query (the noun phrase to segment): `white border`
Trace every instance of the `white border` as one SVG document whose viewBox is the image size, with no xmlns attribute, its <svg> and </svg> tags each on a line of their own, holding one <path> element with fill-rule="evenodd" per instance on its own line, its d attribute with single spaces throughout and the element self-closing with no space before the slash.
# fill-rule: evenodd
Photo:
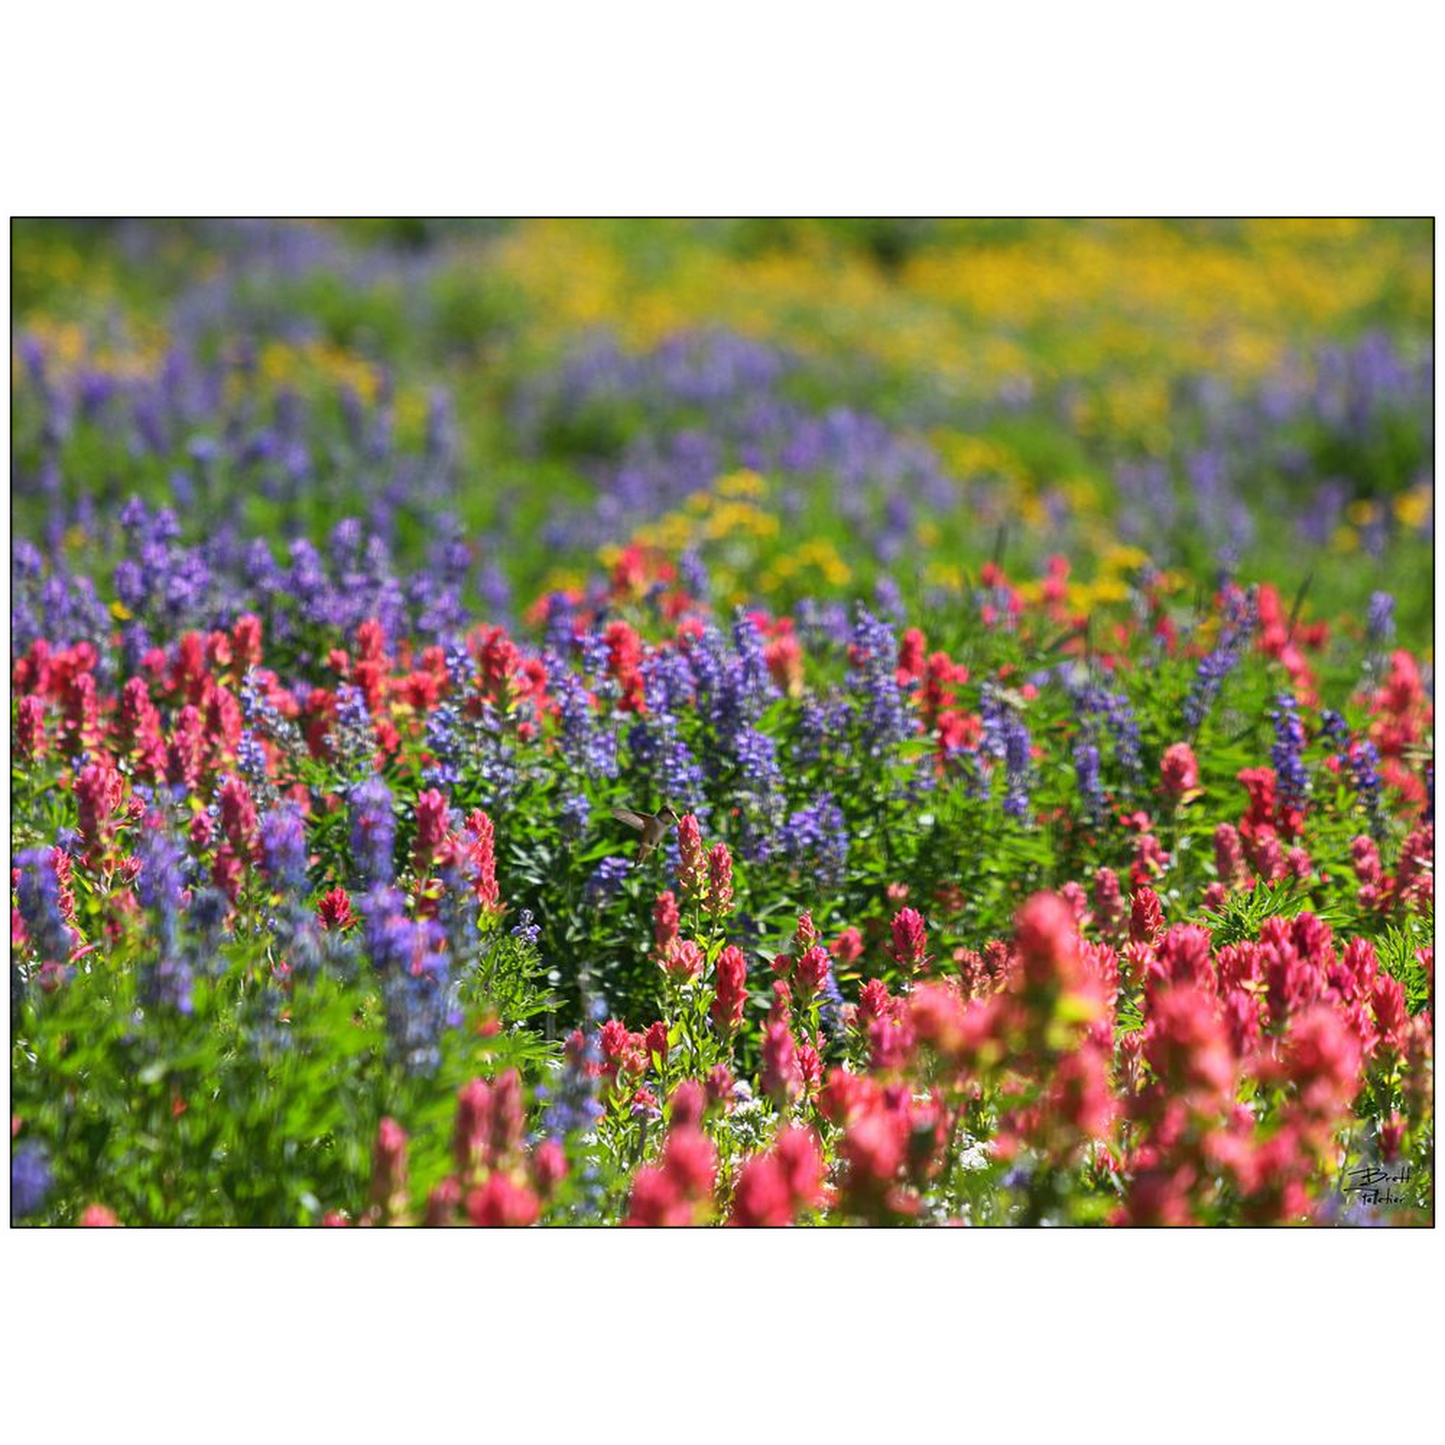
<svg viewBox="0 0 1445 1445">
<path fill-rule="evenodd" d="M 3 181 L 8 213 L 660 212 L 665 213 L 1439 213 L 1439 157 L 1431 143 L 1441 92 L 1423 4 L 981 5 L 751 3 L 689 11 L 678 5 L 254 3 L 201 13 L 193 4 L 72 4 L 10 8 L 6 20 Z M 1405 1436 L 1428 1400 L 1441 1278 L 1439 1234 L 1125 1233 L 502 1234 L 8 1231 L 4 1235 L 6 1412 L 28 1439 L 149 1434 L 158 1439 L 421 1438 L 441 1426 L 510 1438 L 734 1439 L 748 1434 L 909 1441 L 931 1426 L 958 1437 L 1004 1426 L 1014 1438 L 1304 1439 L 1351 1429 Z"/>
</svg>

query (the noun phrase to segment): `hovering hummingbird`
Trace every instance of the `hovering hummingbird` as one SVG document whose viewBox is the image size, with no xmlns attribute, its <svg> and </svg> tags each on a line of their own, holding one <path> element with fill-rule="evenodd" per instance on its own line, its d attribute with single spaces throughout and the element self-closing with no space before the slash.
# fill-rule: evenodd
<svg viewBox="0 0 1445 1445">
<path fill-rule="evenodd" d="M 621 807 L 612 808 L 614 818 L 641 832 L 642 838 L 638 855 L 639 864 L 645 862 L 666 835 L 670 828 L 677 824 L 679 817 L 671 806 L 665 806 L 652 816 Z"/>
</svg>

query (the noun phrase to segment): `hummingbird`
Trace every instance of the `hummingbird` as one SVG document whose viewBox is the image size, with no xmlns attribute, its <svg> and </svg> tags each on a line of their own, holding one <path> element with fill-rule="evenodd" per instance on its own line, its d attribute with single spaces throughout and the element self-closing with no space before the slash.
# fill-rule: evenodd
<svg viewBox="0 0 1445 1445">
<path fill-rule="evenodd" d="M 645 862 L 671 828 L 677 824 L 679 817 L 671 806 L 665 806 L 653 815 L 644 814 L 624 807 L 615 807 L 611 810 L 614 818 L 641 832 L 642 838 L 638 855 L 639 864 Z"/>
</svg>

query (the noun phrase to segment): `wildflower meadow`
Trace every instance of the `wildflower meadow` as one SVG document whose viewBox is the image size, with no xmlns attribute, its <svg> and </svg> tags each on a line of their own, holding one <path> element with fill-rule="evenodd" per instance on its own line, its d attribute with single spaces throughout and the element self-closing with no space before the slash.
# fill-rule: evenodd
<svg viewBox="0 0 1445 1445">
<path fill-rule="evenodd" d="M 40 1225 L 1413 1225 L 1433 1223 L 1433 230 L 1429 221 L 901 221 L 17 222 L 13 228 L 11 653 L 11 1220 Z"/>
</svg>

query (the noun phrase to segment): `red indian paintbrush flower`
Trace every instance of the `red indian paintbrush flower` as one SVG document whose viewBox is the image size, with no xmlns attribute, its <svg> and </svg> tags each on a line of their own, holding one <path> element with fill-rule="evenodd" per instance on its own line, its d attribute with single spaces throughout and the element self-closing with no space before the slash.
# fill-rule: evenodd
<svg viewBox="0 0 1445 1445">
<path fill-rule="evenodd" d="M 675 1088 L 669 1100 L 669 1127 L 674 1130 L 700 1127 L 707 1104 L 707 1095 L 704 1085 L 695 1079 L 684 1079 Z"/>
<path fill-rule="evenodd" d="M 699 824 L 695 815 L 687 813 L 678 820 L 677 831 L 679 856 L 678 875 L 679 885 L 684 901 L 691 903 L 701 902 L 707 890 L 707 868 Z"/>
<path fill-rule="evenodd" d="M 1031 896 L 1015 917 L 1015 943 L 1022 967 L 1024 982 L 1031 988 L 1071 991 L 1082 978 L 1082 964 L 1077 926 L 1072 911 L 1066 901 L 1057 894 L 1042 892 Z"/>
<path fill-rule="evenodd" d="M 457 1214 L 462 1198 L 462 1188 L 456 1177 L 448 1176 L 434 1186 L 428 1196 L 423 1223 L 429 1227 L 446 1227 L 457 1223 Z"/>
<path fill-rule="evenodd" d="M 1142 885 L 1133 894 L 1130 929 L 1131 942 L 1152 944 L 1157 941 L 1163 931 L 1163 917 L 1162 906 L 1158 897 L 1151 888 Z"/>
<path fill-rule="evenodd" d="M 814 944 L 798 960 L 792 975 L 800 1000 L 806 1002 L 825 988 L 830 974 L 831 956 L 827 948 L 819 944 Z"/>
<path fill-rule="evenodd" d="M 1236 1077 L 1236 1061 L 1217 1001 L 1208 991 L 1186 984 L 1162 990 L 1152 1003 L 1144 1032 L 1144 1053 L 1153 1071 L 1175 1096 L 1189 1098 L 1200 1092 L 1217 1101 L 1231 1098 Z"/>
<path fill-rule="evenodd" d="M 1216 827 L 1213 838 L 1216 870 L 1219 880 L 1227 890 L 1243 887 L 1248 878 L 1242 841 L 1238 831 L 1231 823 L 1223 822 Z"/>
<path fill-rule="evenodd" d="M 374 1217 L 385 1222 L 397 1219 L 405 1214 L 408 1202 L 407 1163 L 407 1136 L 398 1123 L 390 1117 L 384 1117 L 378 1125 L 372 1186 L 372 1209 Z"/>
<path fill-rule="evenodd" d="M 731 1071 L 726 1064 L 717 1064 L 710 1071 L 704 1083 L 707 1102 L 710 1107 L 722 1106 L 727 1107 L 731 1104 L 735 1081 Z"/>
<path fill-rule="evenodd" d="M 675 895 L 670 890 L 662 893 L 656 900 L 653 911 L 654 929 L 654 951 L 658 958 L 665 957 L 678 937 L 680 921 L 679 912 Z"/>
<path fill-rule="evenodd" d="M 895 962 L 906 972 L 911 974 L 926 962 L 926 931 L 924 921 L 918 911 L 910 907 L 899 910 L 891 920 L 892 943 L 890 952 Z"/>
<path fill-rule="evenodd" d="M 124 792 L 124 779 L 106 760 L 99 760 L 87 764 L 77 775 L 74 786 L 78 809 L 79 830 L 88 843 L 94 847 L 103 848 L 110 838 L 114 825 L 114 815 L 119 808 Z"/>
<path fill-rule="evenodd" d="M 739 1026 L 743 1018 L 748 992 L 746 984 L 747 970 L 745 957 L 738 947 L 730 944 L 721 951 L 716 964 L 716 993 L 712 1008 L 712 1016 L 719 1029 L 728 1035 Z"/>
<path fill-rule="evenodd" d="M 660 963 L 663 970 L 670 978 L 682 983 L 694 982 L 701 977 L 705 964 L 705 956 L 697 943 L 691 940 L 675 943 Z"/>
<path fill-rule="evenodd" d="M 873 979 L 865 982 L 860 991 L 860 998 L 857 1008 L 856 1015 L 859 1022 L 865 1025 L 875 1019 L 884 1017 L 889 1013 L 890 999 L 886 984 L 881 980 Z"/>
<path fill-rule="evenodd" d="M 732 862 L 730 853 L 725 843 L 717 842 L 708 854 L 708 876 L 707 911 L 714 918 L 723 917 L 731 910 L 733 899 Z"/>
<path fill-rule="evenodd" d="M 795 1043 L 788 1023 L 779 1019 L 766 1025 L 763 1042 L 760 1080 L 763 1090 L 781 1111 L 803 1093 L 804 1081 Z"/>
<path fill-rule="evenodd" d="M 469 1194 L 466 1201 L 467 1213 L 473 1224 L 479 1227 L 526 1227 L 535 1223 L 540 1216 L 540 1206 L 536 1195 L 524 1184 L 519 1184 L 506 1173 L 498 1171 L 490 1174 L 483 1185 Z"/>
<path fill-rule="evenodd" d="M 696 1126 L 688 1124 L 670 1128 L 659 1164 L 642 1167 L 634 1177 L 627 1224 L 635 1226 L 685 1226 L 700 1222 L 709 1211 L 716 1177 L 717 1157 L 715 1147 Z"/>
<path fill-rule="evenodd" d="M 475 1079 L 459 1088 L 454 1123 L 453 1152 L 459 1176 L 465 1182 L 479 1177 L 487 1161 L 491 1134 L 491 1088 L 484 1080 Z"/>
<path fill-rule="evenodd" d="M 748 1227 L 777 1227 L 791 1224 L 800 1213 L 817 1207 L 823 1202 L 826 1169 L 812 1131 L 789 1126 L 780 1133 L 767 1153 L 753 1157 L 744 1164 L 735 1187 L 731 1224 Z"/>
<path fill-rule="evenodd" d="M 222 780 L 219 790 L 219 803 L 222 829 L 235 852 L 240 856 L 247 855 L 255 838 L 258 822 L 256 810 L 246 783 L 236 776 L 230 775 Z"/>
<path fill-rule="evenodd" d="M 1124 914 L 1124 905 L 1118 876 L 1113 869 L 1102 865 L 1094 874 L 1093 902 L 1094 922 L 1101 935 L 1116 942 Z"/>
<path fill-rule="evenodd" d="M 1193 750 L 1188 743 L 1178 742 L 1166 749 L 1162 759 L 1161 770 L 1163 790 L 1166 796 L 1173 800 L 1183 802 L 1199 795 L 1199 774 L 1198 763 Z"/>
<path fill-rule="evenodd" d="M 431 864 L 447 835 L 448 827 L 448 806 L 445 798 L 437 789 L 429 789 L 418 795 L 416 803 L 417 830 L 414 847 L 413 866 L 418 878 L 424 878 Z"/>
<path fill-rule="evenodd" d="M 567 1176 L 568 1166 L 564 1147 L 558 1139 L 553 1138 L 542 1141 L 533 1151 L 532 1160 L 533 1177 L 539 1194 L 545 1199 L 550 1198 L 557 1186 Z"/>
<path fill-rule="evenodd" d="M 45 725 L 45 705 L 43 699 L 32 694 L 21 698 L 17 705 L 16 728 L 17 751 L 22 758 L 30 759 L 41 756 L 46 748 Z"/>
<path fill-rule="evenodd" d="M 500 895 L 495 869 L 494 827 L 489 816 L 481 810 L 475 810 L 467 817 L 464 827 L 464 844 L 469 860 L 476 869 L 474 888 L 479 903 L 484 910 L 493 914 L 501 912 Z"/>
<path fill-rule="evenodd" d="M 326 930 L 342 930 L 352 925 L 356 920 L 351 908 L 349 895 L 344 888 L 338 887 L 330 890 L 323 896 L 317 910 L 318 919 Z"/>
</svg>

